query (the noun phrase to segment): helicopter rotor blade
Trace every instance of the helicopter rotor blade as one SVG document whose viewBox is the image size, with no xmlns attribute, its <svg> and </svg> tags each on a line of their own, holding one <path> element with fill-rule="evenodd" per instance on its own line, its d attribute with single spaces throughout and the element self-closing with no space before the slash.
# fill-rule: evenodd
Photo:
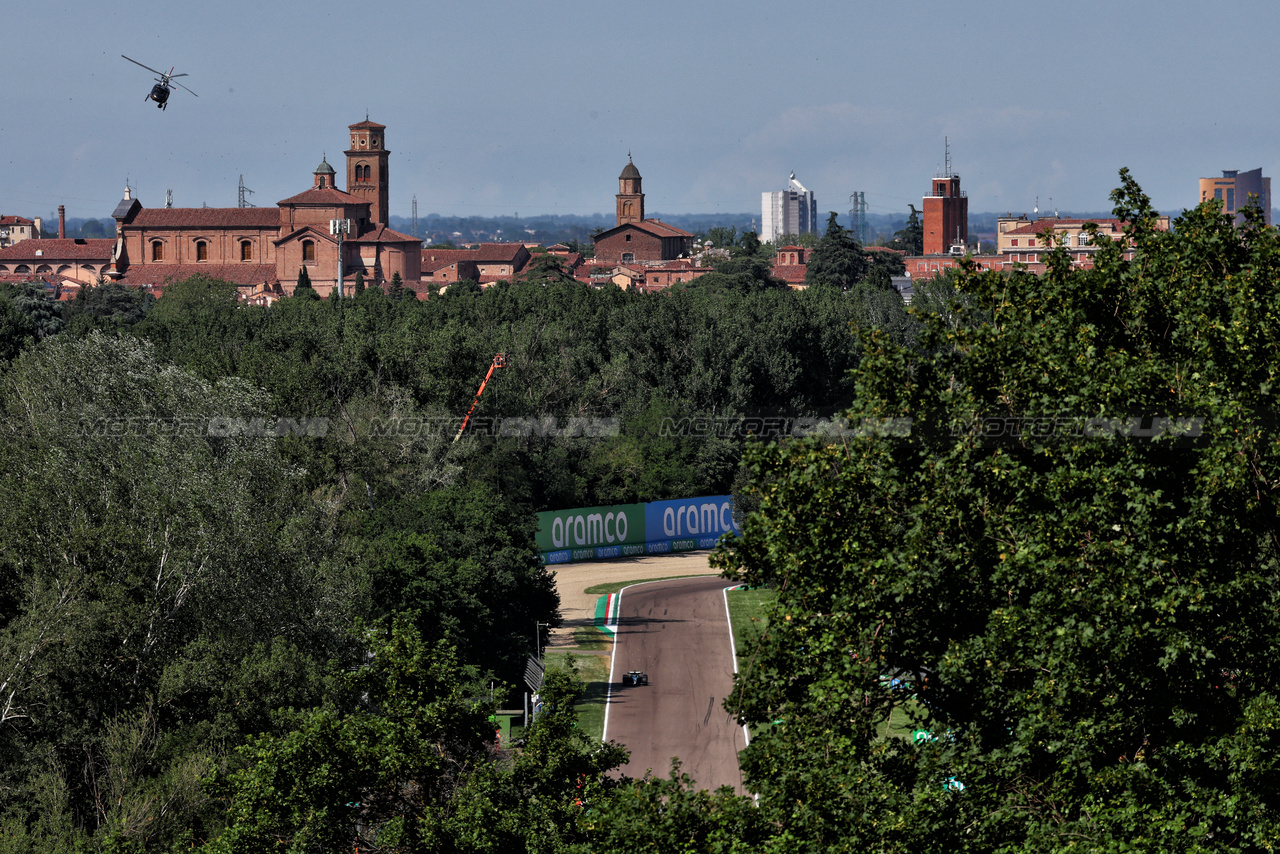
<svg viewBox="0 0 1280 854">
<path fill-rule="evenodd" d="M 131 62 L 138 65 L 151 72 L 156 74 L 163 76 L 163 72 L 153 69 L 143 64 L 124 55 L 121 57 Z"/>
<path fill-rule="evenodd" d="M 195 93 L 187 87 L 181 84 L 176 82 L 172 82 L 172 85 L 183 89 L 188 92 L 194 96 L 198 97 L 197 93 Z M 183 76 L 182 74 L 177 76 Z"/>
</svg>

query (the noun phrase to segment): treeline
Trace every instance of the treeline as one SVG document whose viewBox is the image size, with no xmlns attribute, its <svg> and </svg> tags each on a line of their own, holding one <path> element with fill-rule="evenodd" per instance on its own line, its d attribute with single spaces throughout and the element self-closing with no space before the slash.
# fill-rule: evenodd
<svg viewBox="0 0 1280 854">
<path fill-rule="evenodd" d="M 483 719 L 504 697 L 488 683 L 517 684 L 537 626 L 559 622 L 557 593 L 532 541 L 535 510 L 726 492 L 735 486 L 752 416 L 804 417 L 838 411 L 852 398 L 857 330 L 878 322 L 909 336 L 909 322 L 896 293 L 821 286 L 793 294 L 748 265 L 659 296 L 589 288 L 551 278 L 480 288 L 465 282 L 428 301 L 371 287 L 357 298 L 321 300 L 307 288 L 267 309 L 240 305 L 230 284 L 199 277 L 170 285 L 159 299 L 110 283 L 60 303 L 39 283 L 0 292 L 0 750 L 0 851 L 155 851 L 209 844 L 222 850 L 262 851 L 312 808 L 311 829 L 334 845 L 356 827 L 377 828 L 387 850 L 511 850 L 551 827 L 564 845 L 585 839 L 576 800 L 602 789 L 618 755 L 585 742 L 571 724 L 572 679 L 553 678 L 548 696 L 564 700 L 520 752 L 497 751 Z M 496 353 L 505 354 L 462 441 L 453 437 Z M 400 849 L 389 845 L 387 826 L 415 817 Z"/>
</svg>

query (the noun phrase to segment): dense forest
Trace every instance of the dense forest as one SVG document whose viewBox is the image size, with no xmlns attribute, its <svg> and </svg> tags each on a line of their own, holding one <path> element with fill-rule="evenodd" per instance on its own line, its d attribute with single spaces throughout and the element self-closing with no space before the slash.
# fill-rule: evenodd
<svg viewBox="0 0 1280 854">
<path fill-rule="evenodd" d="M 307 288 L 267 309 L 239 305 L 233 285 L 201 277 L 171 284 L 159 300 L 110 284 L 60 303 L 36 283 L 0 292 L 0 852 L 565 851 L 1271 850 L 1280 838 L 1275 760 L 1280 743 L 1277 387 L 1280 241 L 1255 215 L 1243 229 L 1206 206 L 1161 233 L 1143 194 L 1126 176 L 1114 198 L 1137 256 L 1100 237 L 1096 266 L 1079 270 L 1059 251 L 1044 276 L 962 269 L 917 287 L 910 312 L 833 218 L 804 292 L 779 286 L 748 242 L 713 275 L 657 295 L 586 288 L 543 266 L 537 276 L 484 289 L 465 282 L 422 302 L 403 289 L 324 301 Z M 730 577 L 776 590 L 775 605 L 727 705 L 755 734 L 741 765 L 756 800 L 697 790 L 681 777 L 617 780 L 622 748 L 590 742 L 574 725 L 575 674 L 548 672 L 544 714 L 518 745 L 494 743 L 490 683 L 515 685 L 538 624 L 557 624 L 558 593 L 532 541 L 534 511 L 727 492 L 737 495 L 744 531 L 715 557 Z M 757 436 L 759 424 L 840 414 L 865 424 L 892 418 L 908 430 Z M 497 352 L 505 355 L 460 442 L 453 438 Z M 915 740 L 884 737 L 889 718 L 905 715 L 923 734 Z"/>
</svg>

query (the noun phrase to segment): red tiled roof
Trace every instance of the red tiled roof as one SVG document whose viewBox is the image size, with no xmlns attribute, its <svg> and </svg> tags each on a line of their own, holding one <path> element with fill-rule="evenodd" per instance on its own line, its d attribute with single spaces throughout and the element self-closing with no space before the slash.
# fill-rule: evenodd
<svg viewBox="0 0 1280 854">
<path fill-rule="evenodd" d="M 19 261 L 31 263 L 47 263 L 70 260 L 90 260 L 104 263 L 110 259 L 114 249 L 115 240 L 107 238 L 78 239 L 74 238 L 55 238 L 51 239 L 28 239 L 0 250 L 0 261 Z"/>
<path fill-rule="evenodd" d="M 474 259 L 479 263 L 493 263 L 514 262 L 520 251 L 525 248 L 523 243 L 483 243 L 475 252 Z"/>
<path fill-rule="evenodd" d="M 277 228 L 281 225 L 279 210 L 268 208 L 145 208 L 138 212 L 131 225 L 152 228 L 213 228 L 228 227 L 251 228 Z"/>
<path fill-rule="evenodd" d="M 364 129 L 385 129 L 384 125 L 373 122 L 366 119 L 365 121 L 348 126 L 351 129 L 359 128 Z"/>
<path fill-rule="evenodd" d="M 646 219 L 642 221 L 621 224 L 605 230 L 596 235 L 596 239 L 610 235 L 629 227 L 638 229 L 659 237 L 673 237 L 690 238 L 693 234 L 655 219 Z"/>
<path fill-rule="evenodd" d="M 1043 218 L 1031 223 L 1002 233 L 1006 235 L 1038 235 L 1047 230 L 1059 227 L 1074 227 L 1089 223 L 1095 223 L 1101 226 L 1108 226 L 1117 231 L 1122 231 L 1126 223 L 1117 219 L 1061 219 Z"/>
<path fill-rule="evenodd" d="M 474 260 L 475 250 L 463 249 L 422 249 L 421 269 L 424 273 L 429 270 L 434 271 L 450 265 L 469 260 Z"/>
<path fill-rule="evenodd" d="M 395 231 L 384 225 L 377 225 L 373 229 L 358 237 L 350 238 L 350 242 L 357 243 L 404 242 L 418 243 L 422 242 L 418 238 Z"/>
<path fill-rule="evenodd" d="M 359 204 L 368 205 L 369 203 L 360 198 L 346 192 L 332 188 L 312 188 L 281 201 L 277 205 L 325 205 L 329 206 L 340 205 L 354 205 Z"/>
<path fill-rule="evenodd" d="M 16 216 L 8 215 L 6 216 L 0 216 L 0 225 L 34 225 L 34 221 L 32 220 Z"/>
<path fill-rule="evenodd" d="M 693 237 L 691 233 L 677 227 L 662 222 L 656 219 L 646 219 L 636 225 L 656 235 L 664 237 Z"/>
<path fill-rule="evenodd" d="M 780 265 L 773 267 L 772 275 L 782 280 L 788 284 L 798 284 L 804 282 L 807 269 L 805 265 Z"/>
<path fill-rule="evenodd" d="M 156 286 L 184 280 L 193 276 L 202 275 L 240 285 L 257 285 L 277 282 L 275 266 L 254 264 L 225 264 L 221 265 L 199 264 L 186 265 L 168 264 L 152 264 L 138 267 L 131 267 L 122 279 L 125 284 L 132 286 Z"/>
</svg>

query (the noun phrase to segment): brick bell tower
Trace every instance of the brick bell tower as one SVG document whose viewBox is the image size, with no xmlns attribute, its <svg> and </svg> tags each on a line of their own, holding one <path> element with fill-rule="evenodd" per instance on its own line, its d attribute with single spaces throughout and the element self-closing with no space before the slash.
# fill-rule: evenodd
<svg viewBox="0 0 1280 854">
<path fill-rule="evenodd" d="M 644 218 L 644 195 L 641 188 L 642 184 L 642 178 L 637 168 L 633 164 L 629 153 L 628 162 L 619 177 L 619 192 L 617 196 L 617 225 L 635 222 L 642 222 Z"/>
<path fill-rule="evenodd" d="M 389 151 L 385 147 L 385 126 L 369 121 L 366 117 L 365 121 L 349 126 L 351 148 L 345 152 L 347 160 L 347 192 L 370 204 L 370 215 L 372 223 L 387 224 L 389 215 L 389 191 L 388 168 Z"/>
</svg>

